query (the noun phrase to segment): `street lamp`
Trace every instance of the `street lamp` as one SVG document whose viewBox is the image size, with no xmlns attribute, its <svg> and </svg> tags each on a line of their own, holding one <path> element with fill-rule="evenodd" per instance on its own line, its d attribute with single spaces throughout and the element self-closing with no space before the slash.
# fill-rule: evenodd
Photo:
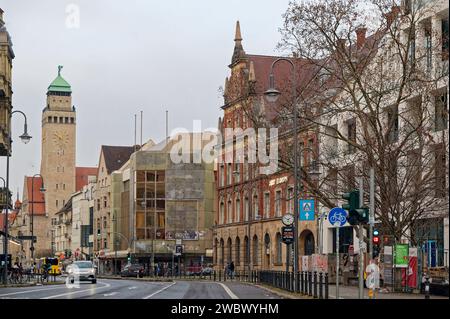
<svg viewBox="0 0 450 319">
<path fill-rule="evenodd" d="M 298 202 L 298 185 L 299 181 L 298 174 L 298 154 L 297 131 L 297 104 L 296 81 L 296 75 L 297 73 L 295 65 L 292 60 L 287 58 L 282 57 L 276 59 L 272 64 L 270 69 L 269 82 L 269 86 L 268 90 L 264 93 L 268 102 L 276 102 L 281 94 L 275 87 L 274 82 L 274 75 L 273 71 L 275 64 L 281 61 L 285 61 L 289 63 L 291 67 L 292 83 L 293 107 L 293 119 L 294 160 L 294 266 L 294 279 L 297 274 L 298 270 L 299 261 L 298 250 Z M 294 280 L 295 286 L 298 280 Z"/>
<path fill-rule="evenodd" d="M 27 144 L 32 137 L 28 134 L 27 129 L 27 119 L 26 114 L 21 111 L 17 110 L 10 113 L 9 118 L 10 116 L 10 123 L 13 114 L 18 113 L 22 114 L 24 118 L 24 131 L 20 138 L 23 143 Z M 7 260 L 8 250 L 8 212 L 9 208 L 6 204 L 5 216 L 4 235 L 5 238 L 4 243 L 4 250 L 5 260 Z M 9 161 L 10 155 L 8 152 L 6 163 L 6 184 L 5 186 L 9 196 Z M 6 286 L 8 281 L 7 278 L 7 264 L 5 263 L 4 271 L 3 276 L 4 283 Z M 9 145 L 12 145 L 11 131 L 9 137 L 10 141 Z"/>
<path fill-rule="evenodd" d="M 42 179 L 42 183 L 40 188 L 40 192 L 45 192 L 46 190 L 44 187 L 44 180 L 41 174 L 34 174 L 32 178 L 32 183 L 31 202 L 31 248 L 30 246 L 31 253 L 31 257 L 33 261 L 33 266 L 35 262 L 34 251 L 34 203 L 34 180 L 36 177 L 40 177 Z"/>
</svg>

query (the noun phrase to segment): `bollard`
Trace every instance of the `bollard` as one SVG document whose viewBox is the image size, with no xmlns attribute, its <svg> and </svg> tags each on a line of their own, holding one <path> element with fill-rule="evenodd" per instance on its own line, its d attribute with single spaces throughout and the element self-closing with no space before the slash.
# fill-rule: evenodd
<svg viewBox="0 0 450 319">
<path fill-rule="evenodd" d="M 323 299 L 323 275 L 321 271 L 319 274 L 319 299 Z"/>
<path fill-rule="evenodd" d="M 314 289 L 313 290 L 313 298 L 318 298 L 317 291 L 317 271 L 314 271 L 313 284 Z"/>
<path fill-rule="evenodd" d="M 425 299 L 430 299 L 430 284 L 429 277 L 430 276 L 426 275 L 425 282 Z"/>
<path fill-rule="evenodd" d="M 216 281 L 216 272 L 214 269 L 213 274 L 213 280 Z"/>
<path fill-rule="evenodd" d="M 329 288 L 328 285 L 328 273 L 325 273 L 325 299 L 329 299 L 328 288 Z"/>
<path fill-rule="evenodd" d="M 308 290 L 308 295 L 311 296 L 312 296 L 312 272 L 308 272 L 308 281 L 309 285 Z"/>
</svg>

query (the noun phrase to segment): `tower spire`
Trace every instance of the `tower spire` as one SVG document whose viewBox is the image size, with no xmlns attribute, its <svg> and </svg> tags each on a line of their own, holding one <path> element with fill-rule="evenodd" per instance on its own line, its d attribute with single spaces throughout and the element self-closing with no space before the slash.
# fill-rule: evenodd
<svg viewBox="0 0 450 319">
<path fill-rule="evenodd" d="M 60 72 L 61 74 L 61 69 L 64 67 L 62 65 L 58 65 L 58 76 L 62 76 L 61 75 Z"/>
<path fill-rule="evenodd" d="M 241 41 L 242 43 L 242 38 L 240 26 L 240 22 L 238 21 L 236 22 L 235 33 L 235 37 L 234 39 L 235 43 L 234 50 L 232 58 L 231 66 L 233 65 L 241 59 L 246 57 L 246 54 L 244 50 Z"/>
</svg>

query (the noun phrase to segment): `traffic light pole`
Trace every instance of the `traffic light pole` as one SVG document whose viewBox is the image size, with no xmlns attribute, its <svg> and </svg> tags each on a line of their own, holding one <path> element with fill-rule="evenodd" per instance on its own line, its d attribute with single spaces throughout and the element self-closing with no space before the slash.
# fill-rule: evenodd
<svg viewBox="0 0 450 319">
<path fill-rule="evenodd" d="M 363 228 L 363 224 L 358 225 L 359 237 L 359 289 L 359 299 L 364 299 L 364 247 Z M 363 195 L 363 178 L 360 178 L 359 187 L 359 194 L 360 198 L 359 199 L 360 207 L 362 207 L 364 198 Z"/>
<path fill-rule="evenodd" d="M 369 244 L 369 255 L 372 259 L 373 257 L 373 234 L 375 214 L 375 208 L 374 195 L 375 189 L 374 172 L 374 168 L 370 168 L 370 187 L 369 185 L 370 190 L 369 199 L 370 197 L 369 204 L 369 237 L 370 235 Z"/>
</svg>

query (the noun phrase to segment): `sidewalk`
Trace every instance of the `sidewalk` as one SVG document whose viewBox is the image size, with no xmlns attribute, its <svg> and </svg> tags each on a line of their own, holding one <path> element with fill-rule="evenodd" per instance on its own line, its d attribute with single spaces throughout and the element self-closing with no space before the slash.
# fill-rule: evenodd
<svg viewBox="0 0 450 319">
<path fill-rule="evenodd" d="M 381 292 L 380 293 L 378 289 L 375 294 L 375 299 L 425 299 L 425 296 L 423 294 L 401 293 L 385 292 Z M 354 286 L 345 286 L 339 285 L 339 295 L 340 299 L 358 299 L 358 287 Z M 336 286 L 329 284 L 329 299 L 336 299 Z M 430 295 L 430 299 L 448 299 L 448 297 L 442 296 Z M 364 299 L 368 299 L 368 289 L 364 289 Z"/>
</svg>

